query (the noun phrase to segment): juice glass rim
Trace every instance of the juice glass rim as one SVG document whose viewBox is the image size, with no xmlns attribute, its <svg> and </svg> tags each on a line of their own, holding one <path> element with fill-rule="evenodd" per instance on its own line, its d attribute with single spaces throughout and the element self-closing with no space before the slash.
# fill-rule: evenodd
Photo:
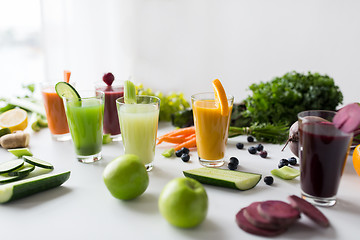
<svg viewBox="0 0 360 240">
<path fill-rule="evenodd" d="M 301 119 L 307 116 L 319 116 L 321 113 L 326 114 L 333 115 L 333 117 L 336 113 L 336 111 L 328 110 L 304 110 L 306 111 L 302 111 L 297 114 L 297 116 L 300 120 Z M 317 114 L 314 114 L 315 112 Z M 312 112 L 313 114 L 311 114 Z"/>
<path fill-rule="evenodd" d="M 147 103 L 135 103 L 138 104 L 159 104 L 159 106 L 161 101 L 160 98 L 159 98 L 155 96 L 143 95 L 136 95 L 136 99 L 141 98 L 147 98 L 152 99 L 154 100 Z M 124 101 L 125 96 L 121 97 L 117 99 L 116 98 L 116 102 L 117 104 L 126 105 L 126 104 Z"/>
<path fill-rule="evenodd" d="M 191 99 L 195 101 L 198 100 L 210 100 L 214 99 L 215 101 L 215 93 L 213 92 L 200 92 L 202 93 L 198 93 L 191 95 Z M 230 94 L 226 94 L 226 96 L 228 101 L 232 101 L 234 100 L 234 96 Z M 199 97 L 197 96 L 211 96 L 209 97 L 197 98 Z"/>
<path fill-rule="evenodd" d="M 79 90 L 81 91 L 76 91 L 80 94 L 80 98 L 68 98 L 64 96 L 61 98 L 67 102 L 71 102 L 76 101 L 80 99 L 80 100 L 97 99 L 103 99 L 105 94 L 103 91 L 86 90 Z M 81 93 L 92 93 L 93 96 L 91 96 L 81 97 Z"/>
</svg>

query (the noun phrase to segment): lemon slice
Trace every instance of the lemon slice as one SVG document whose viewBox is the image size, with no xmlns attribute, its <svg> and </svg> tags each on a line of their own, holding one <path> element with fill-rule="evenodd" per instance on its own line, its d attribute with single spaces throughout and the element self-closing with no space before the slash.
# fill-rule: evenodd
<svg viewBox="0 0 360 240">
<path fill-rule="evenodd" d="M 18 130 L 25 130 L 28 124 L 28 118 L 27 113 L 25 110 L 18 108 L 14 108 L 16 109 L 12 109 L 5 112 L 0 115 L 0 127 L 5 128 L 9 128 L 11 132 Z"/>
<path fill-rule="evenodd" d="M 227 97 L 224 89 L 220 81 L 221 80 L 216 79 L 212 82 L 215 94 L 215 100 L 219 105 L 221 113 L 221 115 L 226 116 L 229 114 L 229 107 Z"/>
</svg>

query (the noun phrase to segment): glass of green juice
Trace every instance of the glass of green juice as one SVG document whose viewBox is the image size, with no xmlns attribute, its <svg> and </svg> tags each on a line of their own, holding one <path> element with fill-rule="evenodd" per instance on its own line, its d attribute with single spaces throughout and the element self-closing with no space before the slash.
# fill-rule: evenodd
<svg viewBox="0 0 360 240">
<path fill-rule="evenodd" d="M 146 167 L 147 171 L 151 171 L 155 154 L 155 150 L 158 126 L 160 99 L 152 96 L 136 96 L 136 104 L 128 104 L 124 103 L 124 97 L 119 98 L 116 100 L 117 106 L 122 139 L 125 154 L 137 154 Z"/>
<path fill-rule="evenodd" d="M 104 93 L 100 91 L 79 91 L 81 98 L 63 98 L 64 102 L 65 110 L 68 123 L 71 135 L 78 161 L 85 163 L 90 163 L 95 162 L 101 159 L 103 128 L 104 97 Z"/>
</svg>

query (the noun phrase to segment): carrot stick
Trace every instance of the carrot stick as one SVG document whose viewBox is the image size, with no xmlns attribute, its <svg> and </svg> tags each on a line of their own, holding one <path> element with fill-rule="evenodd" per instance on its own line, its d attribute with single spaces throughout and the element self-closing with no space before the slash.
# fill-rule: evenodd
<svg viewBox="0 0 360 240">
<path fill-rule="evenodd" d="M 163 142 L 174 143 L 181 143 L 187 140 L 185 139 L 187 138 L 181 137 L 175 137 L 167 136 L 169 137 L 164 137 L 160 140 L 159 140 L 157 144 L 159 144 Z"/>
<path fill-rule="evenodd" d="M 64 81 L 68 83 L 69 83 L 71 72 L 67 70 L 64 70 Z"/>
<path fill-rule="evenodd" d="M 182 128 L 175 130 L 163 135 L 158 138 L 159 140 L 163 137 L 174 136 L 185 135 L 185 134 L 187 135 L 195 133 L 195 128 L 193 127 L 188 127 L 186 128 Z"/>
<path fill-rule="evenodd" d="M 174 147 L 175 151 L 179 150 L 183 147 L 191 148 L 196 146 L 196 138 L 194 137 L 195 138 L 191 138 L 191 139 L 186 141 L 182 143 L 177 145 Z"/>
</svg>

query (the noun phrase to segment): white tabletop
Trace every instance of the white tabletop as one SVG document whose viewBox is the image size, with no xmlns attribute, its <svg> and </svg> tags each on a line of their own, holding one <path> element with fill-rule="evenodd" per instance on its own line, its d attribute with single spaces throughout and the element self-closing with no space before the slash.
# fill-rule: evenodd
<svg viewBox="0 0 360 240">
<path fill-rule="evenodd" d="M 197 160 L 197 152 L 191 152 L 191 160 L 187 163 L 182 162 L 180 158 L 165 158 L 160 153 L 169 146 L 161 145 L 157 147 L 154 163 L 155 167 L 149 174 L 150 183 L 145 193 L 133 201 L 121 201 L 111 196 L 104 184 L 102 178 L 102 172 L 107 163 L 124 152 L 120 141 L 103 146 L 103 160 L 93 164 L 84 164 L 77 161 L 71 141 L 65 142 L 57 142 L 50 139 L 49 129 L 44 129 L 37 133 L 31 132 L 30 148 L 35 156 L 54 164 L 56 172 L 71 170 L 71 178 L 60 187 L 9 203 L 0 205 L 0 214 L 1 238 L 22 239 L 140 239 L 187 239 L 191 238 L 200 239 L 260 239 L 241 230 L 235 222 L 235 214 L 242 208 L 255 201 L 274 200 L 281 200 L 286 201 L 287 196 L 293 194 L 300 195 L 299 178 L 289 181 L 276 178 L 272 186 L 266 185 L 262 179 L 255 188 L 247 191 L 240 191 L 205 185 L 209 200 L 208 214 L 204 222 L 196 228 L 190 229 L 180 229 L 172 226 L 162 217 L 158 210 L 158 198 L 163 187 L 172 179 L 178 177 L 183 177 L 182 170 L 201 167 Z M 349 155 L 338 193 L 338 202 L 334 207 L 321 209 L 331 222 L 331 227 L 326 229 L 319 227 L 304 216 L 284 234 L 280 235 L 277 239 L 358 239 L 360 235 L 360 177 L 356 175 Z M 238 170 L 259 173 L 265 176 L 270 175 L 270 170 L 276 168 L 280 159 L 293 156 L 288 148 L 281 153 L 281 145 L 264 144 L 269 156 L 266 160 L 257 155 L 250 155 L 246 148 L 256 143 L 246 143 L 246 137 L 242 136 L 228 140 L 227 157 L 234 156 L 239 157 L 240 163 Z M 173 129 L 169 124 L 160 123 L 158 136 Z M 4 149 L 0 149 L 0 161 L 5 161 L 13 157 Z M 245 150 L 238 150 L 234 145 L 240 141 L 245 144 Z"/>
</svg>

